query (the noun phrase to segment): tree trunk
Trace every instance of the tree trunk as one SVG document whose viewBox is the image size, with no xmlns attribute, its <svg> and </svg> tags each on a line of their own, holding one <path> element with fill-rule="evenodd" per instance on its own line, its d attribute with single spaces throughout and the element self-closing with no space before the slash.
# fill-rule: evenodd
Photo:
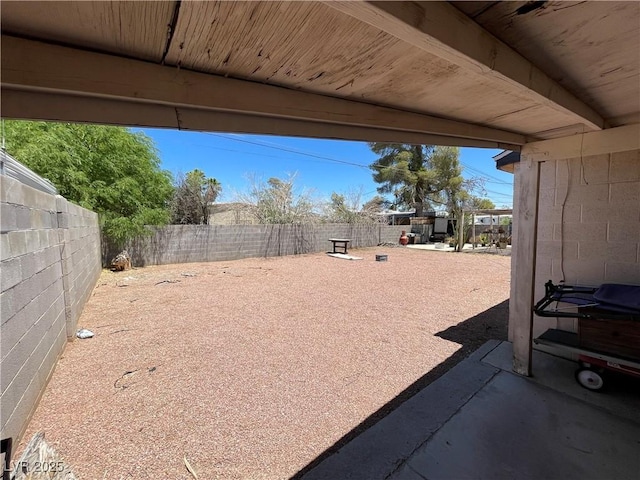
<svg viewBox="0 0 640 480">
<path fill-rule="evenodd" d="M 209 221 L 209 206 L 207 202 L 205 200 L 205 202 L 202 206 L 202 224 L 207 225 L 208 225 Z"/>
<path fill-rule="evenodd" d="M 465 235 L 464 214 L 462 211 L 458 218 L 457 225 L 458 240 L 457 245 L 456 251 L 461 252 L 464 246 L 465 240 Z"/>
</svg>

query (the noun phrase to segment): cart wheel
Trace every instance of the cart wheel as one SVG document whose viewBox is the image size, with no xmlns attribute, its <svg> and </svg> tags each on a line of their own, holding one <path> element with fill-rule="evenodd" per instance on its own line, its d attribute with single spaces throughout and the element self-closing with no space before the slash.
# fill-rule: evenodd
<svg viewBox="0 0 640 480">
<path fill-rule="evenodd" d="M 575 376 L 578 383 L 583 387 L 590 390 L 594 391 L 598 391 L 603 389 L 605 383 L 602 374 L 590 368 L 581 368 L 576 371 Z"/>
</svg>

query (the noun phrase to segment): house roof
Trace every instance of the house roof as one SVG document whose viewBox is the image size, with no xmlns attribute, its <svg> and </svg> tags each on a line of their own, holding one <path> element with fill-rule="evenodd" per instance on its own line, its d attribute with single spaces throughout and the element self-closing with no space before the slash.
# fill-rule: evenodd
<svg viewBox="0 0 640 480">
<path fill-rule="evenodd" d="M 508 148 L 515 151 L 526 142 L 640 122 L 640 2 L 632 2 L 198 2 L 7 2 L 2 4 L 2 110 L 5 117 L 91 122 L 187 129 L 282 134 L 332 138 Z"/>
<path fill-rule="evenodd" d="M 24 165 L 19 162 L 3 150 L 0 148 L 0 175 L 5 175 L 15 179 L 35 189 L 55 196 L 58 192 L 55 186 L 48 180 L 40 176 Z"/>
<path fill-rule="evenodd" d="M 381 212 L 377 213 L 377 215 L 384 216 L 408 217 L 410 217 L 415 216 L 416 212 L 416 210 L 414 209 L 410 209 L 406 211 L 390 210 L 385 210 Z"/>
<path fill-rule="evenodd" d="M 513 215 L 513 209 L 480 209 L 478 210 L 468 211 L 464 213 L 472 214 L 489 216 L 494 215 L 498 216 L 507 215 Z"/>
<path fill-rule="evenodd" d="M 506 150 L 495 156 L 493 158 L 496 163 L 496 168 L 505 172 L 514 173 L 514 165 L 520 161 L 520 152 L 517 152 Z"/>
</svg>

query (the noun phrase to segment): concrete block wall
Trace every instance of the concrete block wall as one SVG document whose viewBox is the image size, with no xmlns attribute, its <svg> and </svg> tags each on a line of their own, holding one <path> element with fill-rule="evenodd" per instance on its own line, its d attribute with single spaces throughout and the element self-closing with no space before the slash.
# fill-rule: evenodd
<svg viewBox="0 0 640 480">
<path fill-rule="evenodd" d="M 157 228 L 152 236 L 137 239 L 128 248 L 135 266 L 177 263 L 220 261 L 252 257 L 264 257 L 290 255 L 326 251 L 332 246 L 328 238 L 349 238 L 353 248 L 374 246 L 383 242 L 397 242 L 404 227 L 400 226 L 336 224 L 320 224 L 318 225 L 175 225 Z"/>
<path fill-rule="evenodd" d="M 56 196 L 58 223 L 62 227 L 58 229 L 63 275 L 63 283 L 66 299 L 67 337 L 73 338 L 81 312 L 93 289 L 101 272 L 101 256 L 100 231 L 97 214 L 67 201 L 62 196 Z"/>
<path fill-rule="evenodd" d="M 624 152 L 551 161 L 541 163 L 538 230 L 538 243 L 536 259 L 536 300 L 544 296 L 544 283 L 550 279 L 556 283 L 564 279 L 567 284 L 598 285 L 605 283 L 617 283 L 640 284 L 640 149 Z M 571 319 L 545 319 L 536 317 L 534 324 L 534 336 L 541 334 L 548 328 L 559 328 L 575 332 L 578 322 Z"/>
<path fill-rule="evenodd" d="M 0 436 L 18 438 L 22 433 L 52 372 L 68 338 L 72 336 L 85 300 L 89 295 L 100 273 L 100 241 L 97 215 L 70 203 L 63 198 L 44 193 L 5 176 L 0 176 L 0 315 Z"/>
</svg>

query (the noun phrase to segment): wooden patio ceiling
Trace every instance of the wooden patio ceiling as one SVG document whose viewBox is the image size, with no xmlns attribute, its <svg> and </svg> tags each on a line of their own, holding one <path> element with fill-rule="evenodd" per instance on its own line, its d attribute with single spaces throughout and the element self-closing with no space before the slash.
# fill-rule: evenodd
<svg viewBox="0 0 640 480">
<path fill-rule="evenodd" d="M 511 148 L 517 149 L 526 142 L 640 123 L 640 2 L 203 2 L 2 2 L 2 116 L 7 117 L 89 122 L 205 130 L 284 134 L 335 138 Z"/>
</svg>

